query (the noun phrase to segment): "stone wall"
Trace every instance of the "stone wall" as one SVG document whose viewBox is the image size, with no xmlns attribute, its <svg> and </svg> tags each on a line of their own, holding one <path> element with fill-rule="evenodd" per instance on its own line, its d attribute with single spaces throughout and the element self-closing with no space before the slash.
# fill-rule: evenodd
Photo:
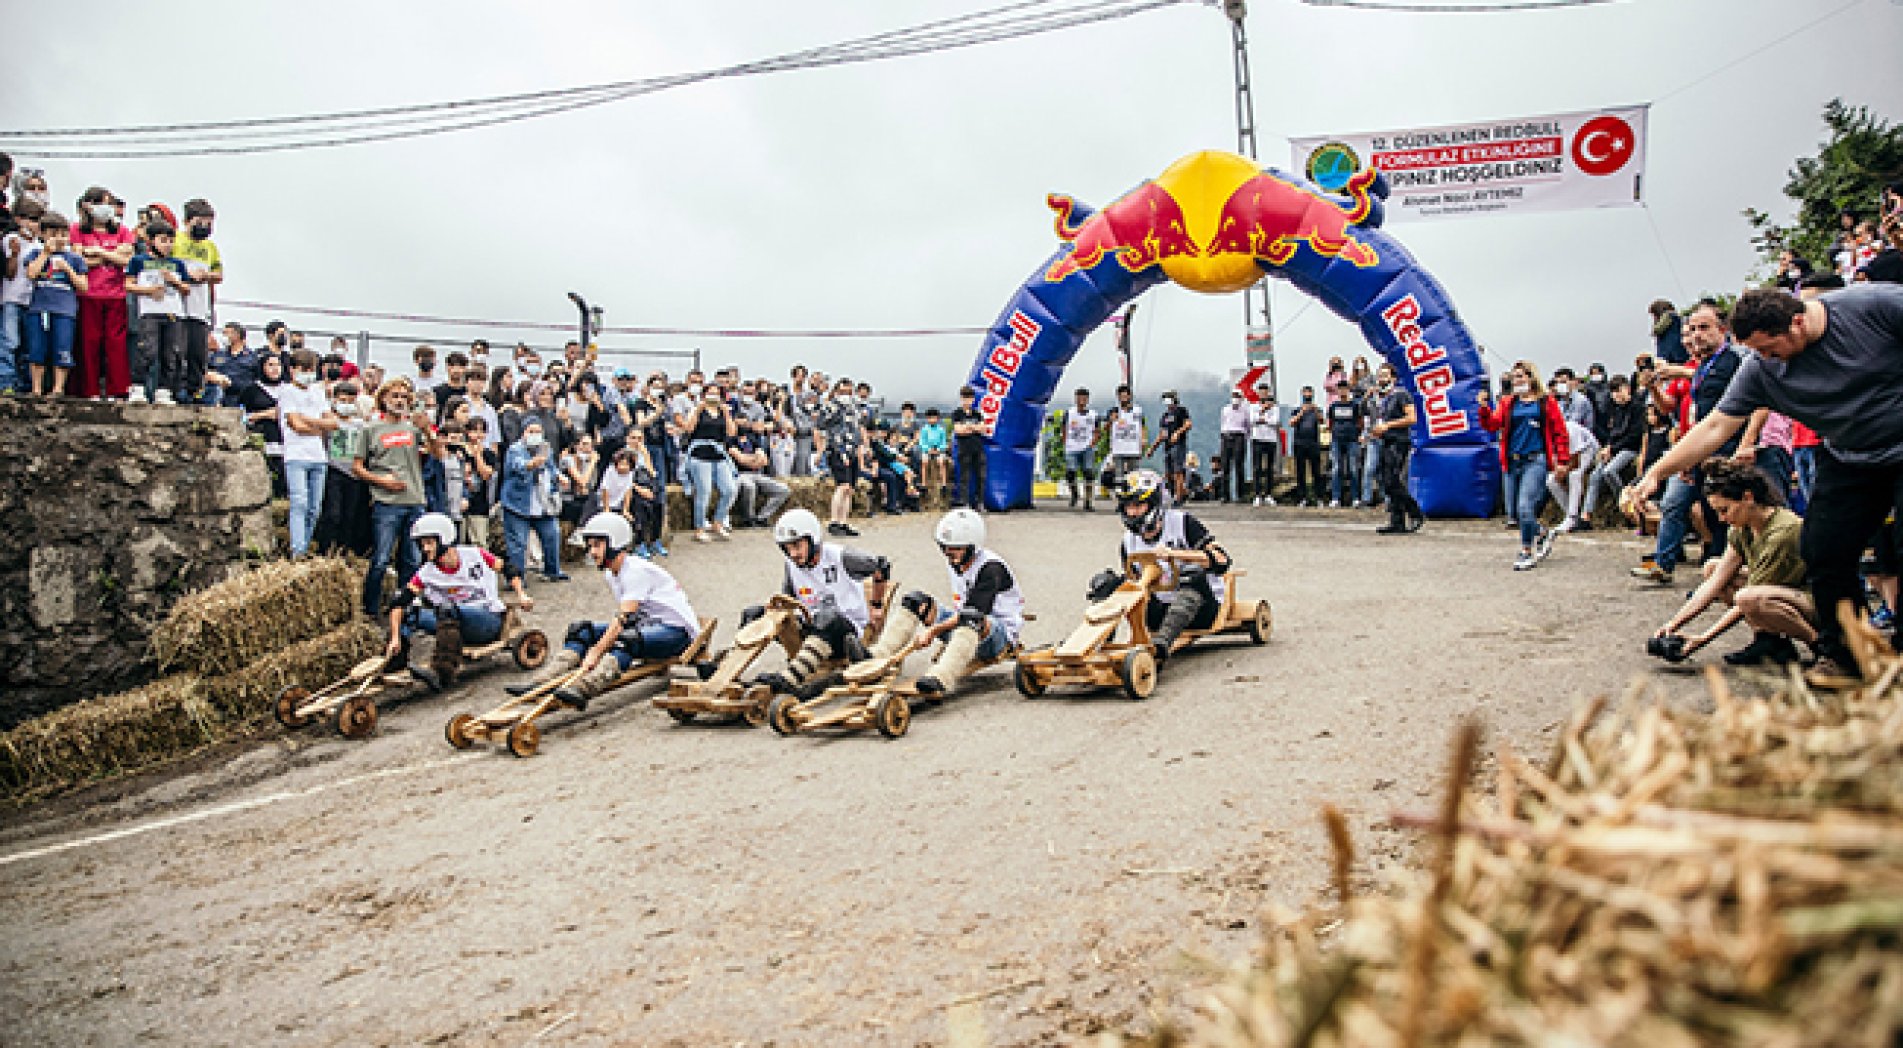
<svg viewBox="0 0 1903 1048">
<path fill-rule="evenodd" d="M 245 557 L 266 554 L 273 548 L 269 476 L 261 454 L 250 446 L 235 409 L 113 404 L 78 400 L 0 397 L 0 681 L 0 730 L 87 696 L 120 690 L 146 680 L 146 637 L 179 595 L 224 580 Z"/>
</svg>

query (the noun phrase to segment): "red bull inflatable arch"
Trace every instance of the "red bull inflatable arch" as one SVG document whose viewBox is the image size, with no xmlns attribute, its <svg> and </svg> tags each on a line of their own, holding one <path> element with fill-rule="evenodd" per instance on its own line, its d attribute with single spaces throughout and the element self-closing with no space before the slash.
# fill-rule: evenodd
<svg viewBox="0 0 1903 1048">
<path fill-rule="evenodd" d="M 1499 482 L 1499 459 L 1477 417 L 1477 393 L 1488 382 L 1477 346 L 1440 284 L 1381 225 L 1387 184 L 1375 169 L 1363 170 L 1347 182 L 1345 198 L 1231 152 L 1207 151 L 1188 155 L 1096 213 L 1068 197 L 1050 196 L 1061 247 L 1022 284 L 989 332 L 970 376 L 987 432 L 986 503 L 995 510 L 1030 506 L 1036 447 L 1047 403 L 1065 368 L 1087 335 L 1128 301 L 1166 279 L 1201 293 L 1231 293 L 1252 286 L 1266 273 L 1289 281 L 1359 328 L 1414 393 L 1417 412 L 1409 484 L 1428 515 L 1483 517 L 1491 511 Z"/>
</svg>

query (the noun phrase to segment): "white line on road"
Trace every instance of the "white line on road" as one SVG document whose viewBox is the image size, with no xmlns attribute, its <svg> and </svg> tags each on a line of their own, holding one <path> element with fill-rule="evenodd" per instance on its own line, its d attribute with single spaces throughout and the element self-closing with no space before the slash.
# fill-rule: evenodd
<svg viewBox="0 0 1903 1048">
<path fill-rule="evenodd" d="M 414 765 L 379 770 L 328 783 L 321 783 L 301 790 L 277 792 L 127 827 L 0 856 L 0 867 L 52 855 L 251 810 L 284 801 L 300 799 L 367 782 L 441 768 L 459 762 L 485 756 L 481 753 L 467 753 Z"/>
</svg>

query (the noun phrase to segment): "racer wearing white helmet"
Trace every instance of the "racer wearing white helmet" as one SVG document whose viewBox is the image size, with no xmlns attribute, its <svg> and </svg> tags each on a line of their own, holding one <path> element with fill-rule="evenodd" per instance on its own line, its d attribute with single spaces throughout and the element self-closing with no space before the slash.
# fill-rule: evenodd
<svg viewBox="0 0 1903 1048">
<path fill-rule="evenodd" d="M 984 547 L 986 528 L 982 516 L 968 508 L 957 508 L 940 517 L 933 534 L 948 563 L 953 606 L 940 609 L 926 592 L 914 591 L 903 597 L 892 621 L 882 633 L 871 657 L 876 661 L 895 657 L 908 643 L 921 648 L 941 637 L 946 641 L 939 657 L 915 685 L 922 697 L 940 697 L 968 673 L 974 661 L 998 659 L 1016 643 L 1024 623 L 1024 600 L 1012 571 L 1003 559 Z"/>
<path fill-rule="evenodd" d="M 617 685 L 623 673 L 637 661 L 675 657 L 688 648 L 699 633 L 699 621 L 678 582 L 665 570 L 631 553 L 634 540 L 631 524 L 619 513 L 603 512 L 590 517 L 579 531 L 592 561 L 600 568 L 617 604 L 617 613 L 606 622 L 580 621 L 569 624 L 562 651 L 555 654 L 533 681 L 506 689 L 519 695 L 539 684 L 582 670 L 581 677 L 555 690 L 556 697 L 583 710 L 592 698 Z"/>
<path fill-rule="evenodd" d="M 405 669 L 433 691 L 453 681 L 461 669 L 463 644 L 485 644 L 501 639 L 506 608 L 499 596 L 497 575 L 503 564 L 495 555 L 477 545 L 456 545 L 456 522 L 442 513 L 426 513 L 413 522 L 409 537 L 416 542 L 423 558 L 417 572 L 403 585 L 388 612 L 389 632 L 384 673 Z M 429 667 L 409 665 L 410 637 L 419 630 L 435 633 L 436 645 Z M 515 597 L 524 610 L 533 609 L 533 600 L 525 593 L 519 573 L 508 576 Z"/>
<path fill-rule="evenodd" d="M 1175 509 L 1164 478 L 1147 468 L 1127 475 L 1117 491 L 1119 515 L 1125 527 L 1120 549 L 1121 570 L 1106 570 L 1092 579 L 1088 596 L 1094 601 L 1104 599 L 1126 579 L 1141 575 L 1131 556 L 1169 551 L 1170 556 L 1155 561 L 1161 573 L 1160 587 L 1152 592 L 1146 612 L 1156 658 L 1165 661 L 1184 629 L 1209 627 L 1222 609 L 1225 579 L 1232 560 L 1201 521 L 1186 511 Z"/>
<path fill-rule="evenodd" d="M 813 682 L 812 677 L 823 662 L 837 658 L 857 658 L 865 654 L 859 637 L 883 624 L 891 574 L 888 559 L 853 548 L 823 542 L 821 521 L 807 509 L 794 509 L 783 514 L 774 524 L 773 535 L 785 558 L 782 592 L 798 601 L 807 612 L 801 627 L 804 640 L 783 671 L 763 674 L 755 679 L 777 691 L 804 696 L 822 690 L 825 682 Z M 763 605 L 747 607 L 740 618 L 743 626 L 766 613 Z"/>
</svg>

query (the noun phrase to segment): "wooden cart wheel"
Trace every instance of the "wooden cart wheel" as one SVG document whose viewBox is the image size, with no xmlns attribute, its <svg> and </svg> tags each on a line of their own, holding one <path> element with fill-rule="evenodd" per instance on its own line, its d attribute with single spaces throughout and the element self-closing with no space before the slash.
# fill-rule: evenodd
<svg viewBox="0 0 1903 1048">
<path fill-rule="evenodd" d="M 1035 698 L 1044 694 L 1048 686 L 1037 673 L 1035 669 L 1021 659 L 1014 664 L 1014 682 L 1018 691 L 1027 698 Z"/>
<path fill-rule="evenodd" d="M 533 722 L 525 720 L 517 723 L 509 730 L 506 741 L 509 749 L 516 757 L 525 758 L 533 756 L 539 747 L 539 730 Z"/>
<path fill-rule="evenodd" d="M 453 716 L 446 724 L 445 735 L 447 742 L 454 748 L 460 750 L 467 749 L 474 745 L 475 737 L 469 729 L 475 722 L 476 718 L 467 713 L 460 713 Z"/>
<path fill-rule="evenodd" d="M 1264 600 L 1256 602 L 1254 613 L 1247 626 L 1250 639 L 1254 644 L 1261 645 L 1267 643 L 1271 635 L 1273 626 L 1271 609 L 1268 601 Z"/>
<path fill-rule="evenodd" d="M 310 689 L 296 684 L 283 689 L 276 698 L 275 711 L 276 717 L 282 725 L 288 728 L 299 728 L 308 724 L 314 718 L 307 716 L 300 716 L 297 711 L 304 704 L 309 701 L 311 694 Z"/>
<path fill-rule="evenodd" d="M 747 689 L 744 696 L 745 706 L 743 713 L 743 718 L 748 726 L 756 728 L 765 725 L 767 707 L 772 697 L 771 689 L 764 685 L 755 685 Z"/>
<path fill-rule="evenodd" d="M 1146 648 L 1138 648 L 1126 653 L 1120 672 L 1121 686 L 1126 697 L 1135 700 L 1145 700 L 1153 694 L 1157 679 L 1157 670 L 1154 654 Z"/>
<path fill-rule="evenodd" d="M 378 719 L 378 711 L 374 700 L 367 696 L 359 695 L 346 700 L 338 710 L 337 729 L 345 738 L 358 739 L 367 737 L 374 732 Z"/>
<path fill-rule="evenodd" d="M 872 712 L 872 719 L 877 730 L 887 738 L 898 738 L 906 734 L 911 717 L 911 708 L 905 697 L 897 694 L 887 694 L 874 701 Z"/>
<path fill-rule="evenodd" d="M 696 716 L 696 711 L 677 708 L 667 708 L 666 712 L 676 723 L 687 724 L 693 722 Z"/>
<path fill-rule="evenodd" d="M 540 668 L 546 661 L 549 653 L 549 642 L 546 634 L 540 630 L 528 630 L 519 636 L 513 644 L 512 653 L 517 666 L 524 670 L 532 670 Z"/>
<path fill-rule="evenodd" d="M 797 733 L 798 725 L 792 720 L 791 711 L 799 704 L 799 700 L 787 695 L 776 695 L 767 706 L 766 717 L 767 724 L 779 735 L 790 736 Z"/>
</svg>

